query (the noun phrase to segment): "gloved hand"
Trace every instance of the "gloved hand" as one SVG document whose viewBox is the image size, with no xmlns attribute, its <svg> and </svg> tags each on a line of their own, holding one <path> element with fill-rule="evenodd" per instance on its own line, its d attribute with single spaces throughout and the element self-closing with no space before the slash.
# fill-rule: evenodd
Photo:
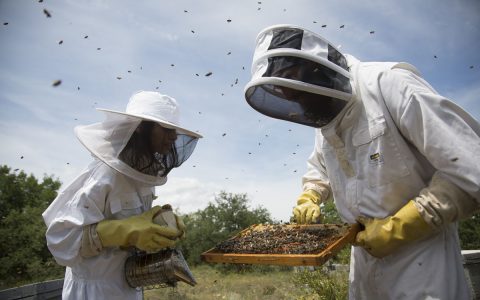
<svg viewBox="0 0 480 300">
<path fill-rule="evenodd" d="M 186 227 L 184 223 L 182 218 L 179 216 L 175 214 L 175 217 L 177 225 L 178 230 L 182 233 L 181 234 L 179 237 L 180 239 L 184 239 L 186 236 Z"/>
<path fill-rule="evenodd" d="M 171 228 L 175 228 L 179 230 L 180 234 L 179 238 L 181 239 L 185 238 L 185 230 L 186 228 L 184 223 L 181 217 L 173 213 L 173 210 L 170 204 L 166 204 L 162 206 L 161 205 L 161 209 L 157 211 L 159 212 L 153 216 L 153 222 L 159 225 L 163 225 L 167 226 Z"/>
<path fill-rule="evenodd" d="M 319 204 L 321 199 L 319 193 L 313 190 L 308 190 L 303 192 L 297 200 L 297 206 L 293 209 L 293 213 L 297 223 L 302 224 L 316 223 L 320 221 L 320 216 L 321 216 Z"/>
<path fill-rule="evenodd" d="M 382 258 L 394 252 L 401 246 L 428 236 L 433 232 L 433 228 L 425 222 L 415 205 L 414 201 L 409 201 L 406 205 L 399 210 L 395 215 L 382 219 L 375 219 L 360 217 L 357 221 L 364 225 L 365 229 L 357 234 L 354 245 L 362 247 L 373 256 L 378 258 Z"/>
<path fill-rule="evenodd" d="M 157 225 L 152 222 L 153 217 L 162 207 L 156 206 L 142 214 L 119 220 L 103 220 L 96 225 L 96 230 L 103 247 L 112 247 L 116 246 L 123 247 L 134 246 L 139 249 L 149 252 L 154 252 L 167 247 L 172 247 L 175 243 L 174 239 L 181 234 L 178 230 L 164 226 Z"/>
</svg>

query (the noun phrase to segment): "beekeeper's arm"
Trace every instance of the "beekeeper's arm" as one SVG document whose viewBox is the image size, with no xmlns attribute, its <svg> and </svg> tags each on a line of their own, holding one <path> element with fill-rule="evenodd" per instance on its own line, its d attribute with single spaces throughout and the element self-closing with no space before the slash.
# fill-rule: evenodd
<svg viewBox="0 0 480 300">
<path fill-rule="evenodd" d="M 97 223 L 83 227 L 82 245 L 80 252 L 83 257 L 88 257 L 97 255 L 103 248 L 110 247 L 126 247 L 133 246 L 141 250 L 149 252 L 155 252 L 167 247 L 172 247 L 175 243 L 175 239 L 180 236 L 181 232 L 177 229 L 159 225 L 153 222 L 153 217 L 163 208 L 156 206 L 151 209 L 141 214 L 124 219 L 114 220 L 103 220 Z"/>
<path fill-rule="evenodd" d="M 156 208 L 140 215 L 121 220 L 105 220 L 104 211 L 108 197 L 116 197 L 111 195 L 112 185 L 111 179 L 100 171 L 93 174 L 77 188 L 75 182 L 65 190 L 43 214 L 47 227 L 46 235 L 48 248 L 59 264 L 68 266 L 76 263 L 83 258 L 98 255 L 106 248 L 121 246 L 135 246 L 141 250 L 154 251 L 174 244 L 172 236 L 178 236 L 179 231 L 151 223 Z"/>
<path fill-rule="evenodd" d="M 319 204 L 331 198 L 331 190 L 326 172 L 325 165 L 323 161 L 323 157 L 321 152 L 322 136 L 320 130 L 316 130 L 315 144 L 314 149 L 307 162 L 307 172 L 302 178 L 303 191 L 297 200 L 297 204 L 294 208 L 293 213 L 297 223 L 301 224 L 318 222 L 321 218 L 320 208 Z"/>
<path fill-rule="evenodd" d="M 448 223 L 457 221 L 468 217 L 480 208 L 480 123 L 461 108 L 440 95 L 420 77 L 406 70 L 398 69 L 392 69 L 384 80 L 388 82 L 395 82 L 399 87 L 382 84 L 385 88 L 386 97 L 390 96 L 393 101 L 389 102 L 394 119 L 404 137 L 438 170 L 430 184 L 435 186 L 429 190 L 424 190 L 415 201 L 419 208 L 422 216 L 428 224 L 437 229 Z M 409 99 L 400 106 L 401 101 L 394 101 L 402 89 L 408 91 Z M 450 190 L 460 190 L 454 193 Z"/>
<path fill-rule="evenodd" d="M 363 246 L 374 256 L 381 257 L 388 255 L 401 245 L 426 237 L 439 230 L 445 225 L 468 217 L 480 209 L 480 124 L 462 109 L 438 94 L 420 77 L 407 70 L 395 69 L 385 73 L 381 80 L 382 93 L 387 102 L 391 114 L 402 134 L 437 170 L 428 186 L 394 215 L 383 220 L 373 219 L 360 219 L 367 229 L 357 235 L 356 244 Z"/>
<path fill-rule="evenodd" d="M 105 200 L 108 194 L 111 190 L 111 184 L 100 180 L 102 174 L 86 172 L 80 176 L 63 191 L 57 197 L 42 215 L 47 226 L 46 236 L 48 248 L 59 264 L 67 266 L 75 264 L 82 259 L 81 250 L 84 244 L 83 238 L 85 227 L 98 222 L 104 219 L 103 211 L 105 210 Z M 95 244 L 92 240 L 91 248 L 98 253 L 101 251 L 102 247 L 99 241 Z"/>
</svg>

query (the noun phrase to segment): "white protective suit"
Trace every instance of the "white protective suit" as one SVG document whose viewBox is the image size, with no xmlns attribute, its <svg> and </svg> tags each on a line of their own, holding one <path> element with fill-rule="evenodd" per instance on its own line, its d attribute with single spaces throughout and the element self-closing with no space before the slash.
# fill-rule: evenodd
<svg viewBox="0 0 480 300">
<path fill-rule="evenodd" d="M 469 291 L 464 276 L 456 221 L 469 215 L 479 208 L 480 196 L 480 127 L 477 121 L 458 106 L 441 96 L 419 76 L 414 67 L 403 63 L 362 63 L 351 56 L 347 56 L 354 89 L 354 99 L 330 124 L 317 130 L 315 148 L 308 161 L 308 170 L 303 179 L 303 188 L 316 190 L 325 198 L 332 198 L 343 221 L 353 224 L 359 216 L 381 219 L 394 214 L 410 200 L 415 199 L 422 216 L 437 231 L 432 236 L 403 247 L 396 252 L 381 259 L 371 256 L 362 247 L 352 247 L 350 274 L 350 299 L 470 299 Z M 424 201 L 418 197 L 431 181 L 435 174 L 436 179 L 455 186 L 466 193 L 456 203 Z"/>
<path fill-rule="evenodd" d="M 345 56 L 328 41 L 315 33 L 297 26 L 280 24 L 269 27 L 258 33 L 252 67 L 252 78 L 245 88 L 245 98 L 254 109 L 268 116 L 316 128 L 315 148 L 308 161 L 308 169 L 303 178 L 303 190 L 315 190 L 320 198 L 296 204 L 311 203 L 312 210 L 318 209 L 317 204 L 332 198 L 343 221 L 354 225 L 360 218 L 381 219 L 392 216 L 412 200 L 425 224 L 428 237 L 394 237 L 414 242 L 400 247 L 383 258 L 376 258 L 360 247 L 352 247 L 350 278 L 350 299 L 469 299 L 469 291 L 465 281 L 456 222 L 480 209 L 480 124 L 458 106 L 438 94 L 419 75 L 413 66 L 403 63 L 362 63 L 351 56 Z"/>
<path fill-rule="evenodd" d="M 124 263 L 130 252 L 117 247 L 103 248 L 95 231 L 89 232 L 91 225 L 106 219 L 122 219 L 142 213 L 150 209 L 154 198 L 154 186 L 162 185 L 167 181 L 166 177 L 147 175 L 132 168 L 117 158 L 142 120 L 154 121 L 165 127 L 176 129 L 178 134 L 187 134 L 195 141 L 201 136 L 179 126 L 177 103 L 173 98 L 153 92 L 140 92 L 133 95 L 128 104 L 126 113 L 104 110 L 107 118 L 104 122 L 75 128 L 75 133 L 83 145 L 94 155 L 95 159 L 88 167 L 61 192 L 43 214 L 47 229 L 46 235 L 48 247 L 58 263 L 66 267 L 63 295 L 63 299 L 142 299 L 142 291 L 128 286 L 124 273 Z"/>
</svg>

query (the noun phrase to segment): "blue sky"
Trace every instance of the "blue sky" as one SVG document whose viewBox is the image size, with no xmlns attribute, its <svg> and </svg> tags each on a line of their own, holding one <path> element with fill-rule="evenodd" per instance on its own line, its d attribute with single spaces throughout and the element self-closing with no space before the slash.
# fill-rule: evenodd
<svg viewBox="0 0 480 300">
<path fill-rule="evenodd" d="M 123 110 L 131 94 L 139 90 L 154 90 L 175 97 L 181 105 L 183 125 L 204 134 L 191 158 L 179 168 L 171 172 L 167 184 L 157 189 L 160 203 L 170 203 L 184 213 L 204 208 L 219 191 L 248 194 L 252 208 L 262 205 L 278 220 L 287 220 L 301 190 L 301 177 L 306 168 L 306 160 L 313 147 L 313 129 L 263 116 L 248 106 L 243 97 L 243 88 L 249 80 L 255 37 L 260 30 L 274 24 L 296 24 L 321 34 L 344 52 L 351 54 L 363 61 L 404 61 L 415 65 L 437 91 L 460 105 L 476 118 L 480 120 L 480 2 L 472 0 L 430 0 L 420 1 L 356 0 L 316 1 L 312 0 L 222 1 L 207 0 L 146 1 L 10 0 L 0 0 L 0 142 L 0 163 L 38 176 L 53 175 L 66 185 L 93 159 L 72 134 L 76 125 L 100 122 L 104 117 L 95 107 Z M 52 87 L 54 80 L 63 80 L 60 86 Z M 46 17 L 45 8 L 52 17 Z"/>
</svg>

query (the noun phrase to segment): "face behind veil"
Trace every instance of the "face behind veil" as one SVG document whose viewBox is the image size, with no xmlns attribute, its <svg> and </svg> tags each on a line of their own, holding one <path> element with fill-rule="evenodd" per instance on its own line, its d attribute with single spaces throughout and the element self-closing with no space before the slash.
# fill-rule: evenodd
<svg viewBox="0 0 480 300">
<path fill-rule="evenodd" d="M 75 132 L 80 141 L 93 155 L 121 173 L 148 184 L 159 185 L 165 183 L 167 174 L 174 168 L 179 166 L 190 157 L 201 135 L 179 125 L 179 106 L 174 98 L 154 92 L 147 92 L 143 91 L 135 94 L 131 97 L 125 112 L 102 109 L 98 110 L 105 112 L 106 118 L 103 122 L 75 128 Z M 156 151 L 153 146 L 161 136 L 152 134 L 156 127 L 161 127 L 165 132 L 174 131 L 176 138 L 170 142 L 169 151 Z"/>
</svg>

